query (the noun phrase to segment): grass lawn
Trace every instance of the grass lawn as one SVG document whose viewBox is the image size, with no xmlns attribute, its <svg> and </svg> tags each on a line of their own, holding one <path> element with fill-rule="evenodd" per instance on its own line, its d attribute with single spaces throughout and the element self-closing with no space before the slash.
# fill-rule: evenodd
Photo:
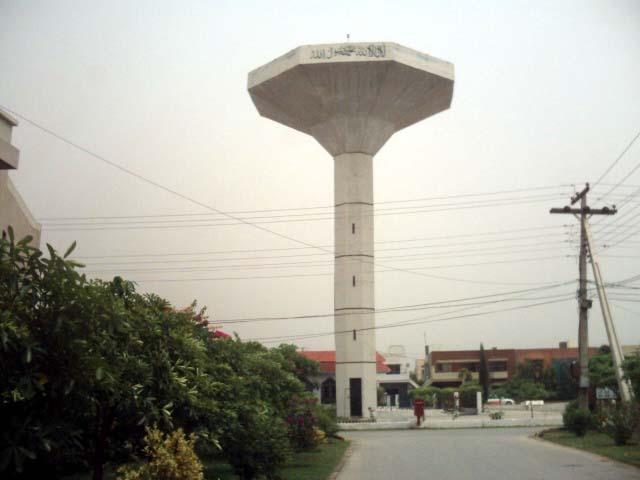
<svg viewBox="0 0 640 480">
<path fill-rule="evenodd" d="M 636 442 L 623 446 L 616 446 L 612 438 L 605 434 L 597 432 L 589 432 L 583 437 L 576 437 L 573 433 L 563 430 L 548 430 L 543 433 L 542 439 L 562 445 L 587 451 L 621 462 L 627 463 L 635 466 L 640 467 L 640 445 Z"/>
<path fill-rule="evenodd" d="M 295 453 L 290 461 L 284 469 L 280 471 L 281 477 L 286 480 L 326 480 L 334 470 L 344 455 L 349 443 L 348 441 L 333 440 L 328 443 L 321 446 L 316 451 Z M 231 468 L 228 464 L 212 462 L 208 462 L 204 460 L 205 472 L 205 478 L 208 480 L 236 480 L 239 478 L 233 472 Z"/>
</svg>

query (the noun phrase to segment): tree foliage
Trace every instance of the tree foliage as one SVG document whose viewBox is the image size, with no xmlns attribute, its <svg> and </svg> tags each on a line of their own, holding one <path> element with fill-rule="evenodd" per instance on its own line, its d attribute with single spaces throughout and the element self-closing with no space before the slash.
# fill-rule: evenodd
<svg viewBox="0 0 640 480">
<path fill-rule="evenodd" d="M 145 439 L 144 453 L 148 457 L 148 461 L 136 467 L 127 466 L 120 469 L 119 480 L 154 480 L 158 479 L 169 480 L 203 480 L 203 466 L 194 450 L 196 439 L 192 434 L 188 439 L 180 429 L 165 435 L 158 429 L 148 429 Z"/>
<path fill-rule="evenodd" d="M 505 397 L 512 398 L 517 402 L 536 399 L 546 399 L 552 397 L 555 393 L 557 383 L 555 370 L 551 367 L 544 368 L 540 365 L 531 361 L 526 361 L 516 365 L 516 373 L 512 379 L 494 388 L 494 394 L 500 397 Z"/>
<path fill-rule="evenodd" d="M 484 348 L 483 344 L 481 342 L 480 349 L 479 382 L 482 388 L 483 398 L 483 402 L 487 402 L 489 397 L 490 385 L 490 376 L 489 371 L 488 362 Z"/>
<path fill-rule="evenodd" d="M 589 361 L 589 372 L 590 384 L 595 388 L 609 388 L 618 393 L 618 386 L 611 354 L 609 353 L 603 353 L 593 356 Z"/>
<path fill-rule="evenodd" d="M 146 429 L 155 426 L 166 432 L 178 429 L 197 434 L 201 447 L 220 448 L 228 459 L 253 456 L 256 470 L 272 476 L 289 452 L 284 420 L 291 397 L 305 395 L 304 377 L 317 372 L 317 364 L 302 357 L 291 344 L 269 349 L 258 343 L 229 339 L 216 339 L 208 329 L 204 310 L 197 311 L 195 304 L 178 311 L 157 295 L 138 293 L 132 283 L 117 277 L 111 281 L 89 280 L 78 271 L 78 264 L 68 259 L 74 245 L 62 256 L 48 245 L 48 256 L 29 245 L 29 238 L 16 242 L 11 231 L 8 239 L 0 241 L 0 370 L 0 417 L 3 421 L 0 437 L 0 477 L 5 478 L 48 477 L 91 467 L 95 480 L 101 480 L 105 461 L 121 462 L 142 451 Z"/>
</svg>

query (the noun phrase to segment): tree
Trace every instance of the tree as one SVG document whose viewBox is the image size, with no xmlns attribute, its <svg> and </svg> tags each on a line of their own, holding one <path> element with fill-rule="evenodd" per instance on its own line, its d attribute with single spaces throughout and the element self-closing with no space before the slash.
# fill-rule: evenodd
<svg viewBox="0 0 640 480">
<path fill-rule="evenodd" d="M 479 377 L 479 382 L 482 388 L 483 402 L 487 402 L 489 396 L 490 382 L 490 378 L 487 358 L 482 342 L 480 348 L 480 354 Z"/>
<path fill-rule="evenodd" d="M 618 391 L 618 386 L 612 359 L 610 352 L 605 354 L 594 355 L 589 361 L 589 376 L 591 385 L 595 388 L 609 388 L 616 392 Z"/>
<path fill-rule="evenodd" d="M 0 433 L 0 477 L 46 478 L 92 468 L 94 480 L 102 479 L 104 462 L 124 463 L 143 451 L 145 428 L 154 426 L 167 433 L 181 428 L 186 434 L 197 433 L 200 445 L 216 448 L 233 464 L 239 458 L 252 458 L 255 471 L 273 477 L 290 449 L 284 422 L 292 398 L 306 395 L 303 378 L 318 371 L 318 365 L 300 356 L 291 344 L 269 349 L 258 343 L 229 339 L 216 339 L 209 330 L 204 310 L 197 311 L 195 303 L 179 311 L 157 295 L 137 293 L 134 284 L 118 277 L 109 282 L 90 280 L 78 272 L 78 264 L 68 259 L 74 245 L 62 257 L 50 246 L 48 259 L 29 244 L 29 237 L 16 243 L 10 230 L 8 239 L 0 240 L 0 370 L 0 418 L 4 419 Z"/>
<path fill-rule="evenodd" d="M 498 396 L 512 398 L 517 402 L 521 402 L 525 400 L 540 399 L 545 399 L 549 396 L 549 392 L 546 391 L 541 383 L 537 383 L 525 378 L 516 377 L 502 384 L 494 390 Z"/>
<path fill-rule="evenodd" d="M 465 368 L 460 369 L 460 370 L 458 374 L 458 378 L 461 380 L 462 384 L 467 383 L 465 382 L 470 382 L 474 379 L 473 378 L 472 372 Z"/>
<path fill-rule="evenodd" d="M 631 382 L 631 385 L 635 394 L 636 398 L 640 397 L 640 356 L 635 355 L 625 359 L 623 366 L 624 374 L 625 378 Z"/>
</svg>

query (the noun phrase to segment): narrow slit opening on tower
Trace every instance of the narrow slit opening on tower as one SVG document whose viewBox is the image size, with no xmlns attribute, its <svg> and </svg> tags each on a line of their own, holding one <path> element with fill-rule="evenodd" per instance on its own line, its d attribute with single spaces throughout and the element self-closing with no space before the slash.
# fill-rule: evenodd
<svg viewBox="0 0 640 480">
<path fill-rule="evenodd" d="M 352 234 L 355 234 L 355 223 L 352 223 Z"/>
<path fill-rule="evenodd" d="M 353 333 L 353 340 L 355 341 L 357 336 L 356 331 L 354 328 Z"/>
<path fill-rule="evenodd" d="M 356 279 L 355 274 L 352 278 L 352 284 L 355 288 L 356 284 Z"/>
</svg>

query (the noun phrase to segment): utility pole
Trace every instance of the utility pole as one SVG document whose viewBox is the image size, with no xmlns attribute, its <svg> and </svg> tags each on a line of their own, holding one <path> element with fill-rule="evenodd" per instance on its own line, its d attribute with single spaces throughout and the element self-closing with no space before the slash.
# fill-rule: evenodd
<svg viewBox="0 0 640 480">
<path fill-rule="evenodd" d="M 587 194 L 590 188 L 588 182 L 583 190 L 571 197 L 571 206 L 580 201 L 580 208 L 572 208 L 568 206 L 561 208 L 554 208 L 550 209 L 550 214 L 568 214 L 579 215 L 581 228 L 580 233 L 579 278 L 578 300 L 579 312 L 579 328 L 578 337 L 579 359 L 578 364 L 580 369 L 578 400 L 580 408 L 588 409 L 589 390 L 588 351 L 589 347 L 588 334 L 588 310 L 592 307 L 592 302 L 587 295 L 587 260 L 588 242 L 587 238 L 588 216 L 593 215 L 612 215 L 616 213 L 615 208 L 591 209 L 587 203 Z"/>
<path fill-rule="evenodd" d="M 614 369 L 619 389 L 621 400 L 626 403 L 631 401 L 631 389 L 627 380 L 623 378 L 622 364 L 624 357 L 617 335 L 613 321 L 599 265 L 593 247 L 589 226 L 585 221 L 584 227 L 590 255 L 590 259 L 601 307 L 603 317 L 612 355 Z"/>
</svg>

